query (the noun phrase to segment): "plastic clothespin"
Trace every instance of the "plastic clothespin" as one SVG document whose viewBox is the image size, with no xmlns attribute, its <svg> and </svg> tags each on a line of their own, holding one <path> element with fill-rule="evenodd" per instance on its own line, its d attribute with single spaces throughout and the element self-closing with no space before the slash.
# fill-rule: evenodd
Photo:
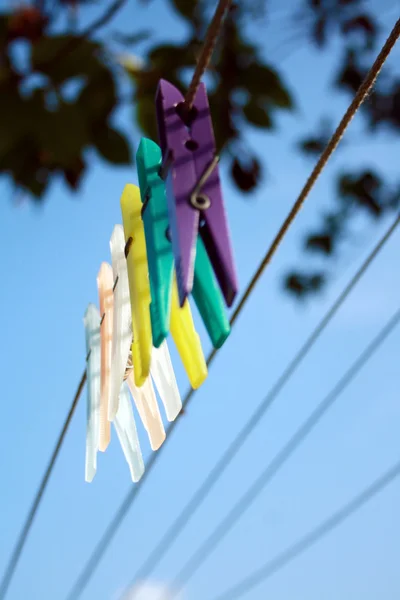
<svg viewBox="0 0 400 600">
<path fill-rule="evenodd" d="M 89 304 L 84 317 L 87 359 L 87 411 L 86 444 L 85 480 L 90 483 L 96 474 L 97 464 L 97 452 L 99 448 L 99 422 L 100 398 L 100 313 L 94 304 Z"/>
<path fill-rule="evenodd" d="M 101 319 L 99 311 L 93 304 L 89 304 L 84 319 L 86 338 L 87 360 L 87 423 L 85 479 L 88 483 L 92 481 L 96 472 L 97 464 L 97 452 L 99 448 L 99 437 L 100 429 L 99 425 L 100 401 L 101 344 L 100 339 L 100 325 Z M 121 446 L 130 469 L 132 480 L 137 482 L 144 473 L 144 466 L 128 390 L 125 384 L 121 390 L 119 406 L 114 423 Z"/>
<path fill-rule="evenodd" d="M 110 379 L 110 398 L 108 414 L 108 420 L 113 421 L 118 410 L 118 405 L 121 387 L 123 382 L 132 343 L 132 324 L 128 277 L 127 265 L 124 251 L 125 247 L 125 242 L 124 231 L 122 225 L 116 225 L 113 230 L 110 241 L 110 246 L 114 285 L 114 305 L 113 322 L 112 345 L 112 355 Z"/>
<path fill-rule="evenodd" d="M 152 450 L 158 450 L 165 440 L 166 436 L 155 394 L 151 379 L 149 377 L 141 387 L 135 386 L 134 366 L 126 381 L 133 397 L 143 425 L 147 432 Z"/>
<path fill-rule="evenodd" d="M 118 398 L 128 362 L 132 335 L 130 298 L 128 281 L 127 264 L 124 253 L 125 243 L 124 233 L 122 225 L 115 225 L 110 242 L 114 281 L 114 307 L 112 345 L 111 384 L 109 411 L 109 420 L 113 419 L 118 408 Z M 152 348 L 151 373 L 165 408 L 168 420 L 174 420 L 181 410 L 182 404 L 166 341 L 159 349 Z M 153 406 L 155 401 L 155 395 L 150 381 L 144 384 L 142 396 L 144 406 Z M 165 437 L 161 431 L 159 422 L 155 429 L 155 437 L 152 445 L 157 445 L 161 437 Z M 136 387 L 134 396 L 137 396 Z"/>
<path fill-rule="evenodd" d="M 165 185 L 160 173 L 162 162 L 161 148 L 151 140 L 142 137 L 136 156 L 139 182 L 143 204 L 142 215 L 145 229 L 151 293 L 151 303 L 150 307 L 152 327 L 153 343 L 155 347 L 159 346 L 168 334 L 170 321 L 172 276 L 174 260 L 171 243 L 168 237 L 168 211 Z M 223 298 L 202 240 L 198 235 L 194 271 L 193 296 L 214 347 L 220 348 L 230 333 L 230 325 L 225 310 Z"/>
<path fill-rule="evenodd" d="M 101 354 L 100 385 L 101 385 L 100 402 L 100 429 L 99 450 L 104 452 L 107 448 L 110 442 L 111 432 L 110 423 L 108 420 L 108 409 L 110 393 L 110 380 L 111 358 L 112 345 L 113 291 L 113 275 L 111 266 L 107 263 L 103 262 L 100 268 L 97 279 L 101 317 L 100 326 Z"/>
<path fill-rule="evenodd" d="M 125 252 L 127 264 L 130 294 L 133 336 L 132 349 L 132 360 L 135 367 L 135 384 L 139 387 L 144 384 L 150 372 L 152 340 L 150 313 L 150 303 L 151 299 L 147 260 L 146 244 L 143 223 L 141 216 L 141 202 L 139 188 L 132 184 L 126 184 L 121 197 L 121 206 L 126 245 Z"/>
<path fill-rule="evenodd" d="M 119 406 L 114 423 L 116 430 L 124 455 L 129 466 L 132 480 L 136 482 L 140 480 L 145 470 L 144 463 L 141 451 L 136 427 L 132 408 L 129 390 L 125 381 L 121 388 L 119 398 Z"/>
<path fill-rule="evenodd" d="M 200 233 L 215 274 L 227 305 L 231 307 L 238 289 L 237 279 L 225 209 L 222 194 L 214 135 L 206 90 L 203 82 L 199 85 L 192 108 L 186 118 L 183 117 L 184 99 L 180 91 L 167 81 L 160 80 L 156 95 L 156 105 L 159 136 L 163 157 L 163 171 L 167 172 L 166 181 L 169 222 L 181 305 L 192 290 L 197 237 Z"/>
<path fill-rule="evenodd" d="M 151 374 L 165 409 L 166 416 L 169 421 L 174 421 L 181 411 L 182 407 L 182 402 L 175 376 L 166 339 L 158 348 L 153 348 L 151 366 Z"/>
<path fill-rule="evenodd" d="M 195 328 L 188 299 L 186 299 L 183 306 L 180 306 L 176 274 L 174 273 L 172 288 L 170 330 L 183 364 L 192 388 L 196 389 L 200 387 L 207 377 L 208 371 L 201 344 L 200 338 Z"/>
</svg>

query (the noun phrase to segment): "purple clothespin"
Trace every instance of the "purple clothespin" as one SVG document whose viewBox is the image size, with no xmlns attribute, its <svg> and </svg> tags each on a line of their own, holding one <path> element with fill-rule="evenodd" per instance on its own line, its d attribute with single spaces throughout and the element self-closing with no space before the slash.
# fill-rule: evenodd
<svg viewBox="0 0 400 600">
<path fill-rule="evenodd" d="M 183 118 L 184 97 L 172 84 L 164 80 L 160 80 L 156 95 L 156 107 L 160 144 L 163 155 L 163 164 L 162 171 L 166 173 L 166 183 L 170 231 L 181 306 L 192 289 L 197 236 L 200 233 L 227 305 L 231 306 L 238 290 L 238 286 L 226 214 L 222 196 L 215 142 L 206 89 L 203 83 L 199 85 L 193 105 L 187 118 Z"/>
</svg>

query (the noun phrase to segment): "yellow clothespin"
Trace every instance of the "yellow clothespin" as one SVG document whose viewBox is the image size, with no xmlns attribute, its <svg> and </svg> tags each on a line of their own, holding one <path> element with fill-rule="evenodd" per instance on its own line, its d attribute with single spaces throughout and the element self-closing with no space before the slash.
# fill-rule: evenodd
<svg viewBox="0 0 400 600">
<path fill-rule="evenodd" d="M 126 245 L 125 252 L 127 263 L 131 305 L 133 338 L 132 347 L 132 360 L 134 367 L 135 384 L 139 387 L 143 385 L 150 373 L 152 342 L 152 336 L 150 314 L 150 305 L 151 299 L 147 259 L 146 244 L 143 223 L 141 216 L 142 205 L 139 188 L 132 184 L 127 184 L 124 188 L 120 201 Z"/>
<path fill-rule="evenodd" d="M 208 371 L 201 344 L 200 338 L 195 328 L 188 299 L 187 297 L 182 307 L 180 307 L 178 288 L 175 271 L 174 273 L 171 300 L 170 331 L 180 356 L 192 388 L 196 389 L 200 387 L 207 377 Z"/>
<path fill-rule="evenodd" d="M 150 312 L 151 297 L 145 235 L 141 212 L 142 205 L 139 188 L 132 184 L 126 184 L 121 197 L 121 205 L 126 245 L 126 250 L 132 317 L 133 340 L 132 347 L 132 362 L 134 366 L 135 383 L 138 387 L 142 385 L 149 374 L 152 345 L 152 338 Z M 184 305 L 180 307 L 176 277 L 175 274 L 172 289 L 170 331 L 175 343 L 191 385 L 195 389 L 201 386 L 208 374 L 207 367 L 200 339 L 195 329 L 188 299 L 185 300 Z"/>
</svg>

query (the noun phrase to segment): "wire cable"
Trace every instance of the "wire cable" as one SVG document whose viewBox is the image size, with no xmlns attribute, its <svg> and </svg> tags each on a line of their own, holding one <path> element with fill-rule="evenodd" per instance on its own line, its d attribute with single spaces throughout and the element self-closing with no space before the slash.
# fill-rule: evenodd
<svg viewBox="0 0 400 600">
<path fill-rule="evenodd" d="M 239 316 L 255 287 L 279 246 L 284 237 L 316 182 L 339 143 L 352 119 L 371 90 L 382 67 L 400 35 L 400 18 L 396 23 L 392 31 L 345 114 L 305 184 L 292 208 L 264 256 L 233 313 L 230 320 L 231 328 L 235 324 Z M 161 448 L 158 452 L 154 453 L 149 460 L 140 484 L 130 490 L 115 514 L 78 577 L 68 595 L 66 600 L 76 600 L 85 589 L 107 548 L 150 474 L 161 454 Z M 166 428 L 166 439 L 162 447 L 165 448 L 170 441 L 180 419 L 177 419 Z M 183 400 L 183 408 L 185 409 L 193 397 L 195 390 L 190 389 Z M 218 351 L 214 348 L 207 358 L 207 364 L 210 368 Z"/>
<path fill-rule="evenodd" d="M 171 583 L 171 600 L 175 598 L 177 594 L 218 546 L 252 504 L 303 442 L 305 441 L 320 421 L 333 406 L 343 392 L 354 379 L 398 324 L 400 320 L 400 307 L 384 327 L 350 367 L 331 391 L 317 406 L 314 410 L 267 466 L 212 532 L 208 536 L 196 551 L 183 566 Z"/>
<path fill-rule="evenodd" d="M 258 426 L 282 390 L 295 373 L 338 311 L 396 229 L 400 222 L 400 214 L 399 214 L 364 261 L 360 267 L 293 358 L 275 382 L 268 393 L 260 403 L 217 462 L 197 490 L 190 499 L 153 550 L 148 556 L 120 597 L 122 600 L 128 591 L 134 589 L 135 584 L 147 579 L 185 528 L 212 490 L 222 475 L 242 448 L 252 432 Z"/>
<path fill-rule="evenodd" d="M 231 4 L 232 0 L 219 0 L 213 19 L 210 23 L 196 67 L 184 101 L 188 111 L 192 108 L 197 90 L 202 77 L 209 66 L 216 43 L 222 28 L 224 17 Z"/>
<path fill-rule="evenodd" d="M 55 464 L 62 445 L 83 389 L 86 379 L 86 371 L 84 371 L 80 381 L 74 398 L 58 438 L 52 454 L 35 496 L 27 517 L 14 548 L 0 584 L 0 600 L 4 600 L 8 590 L 20 558 L 28 536 L 32 526 Z"/>
<path fill-rule="evenodd" d="M 233 600 L 243 596 L 256 586 L 263 582 L 295 559 L 358 511 L 378 494 L 380 493 L 400 475 L 400 460 L 392 468 L 387 471 L 348 503 L 315 528 L 268 562 L 231 588 L 213 600 Z"/>
</svg>

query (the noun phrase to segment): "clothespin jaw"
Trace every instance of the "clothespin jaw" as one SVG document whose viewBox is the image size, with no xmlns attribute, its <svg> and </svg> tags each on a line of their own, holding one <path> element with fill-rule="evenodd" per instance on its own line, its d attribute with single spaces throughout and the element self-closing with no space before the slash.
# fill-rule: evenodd
<svg viewBox="0 0 400 600">
<path fill-rule="evenodd" d="M 193 289 L 192 294 L 214 348 L 219 348 L 223 345 L 230 333 L 230 325 L 229 320 L 226 314 L 223 298 L 219 288 L 202 239 L 198 236 L 196 254 Z"/>
<path fill-rule="evenodd" d="M 158 348 L 166 338 L 169 332 L 171 304 L 171 290 L 173 270 L 173 257 L 171 243 L 168 237 L 168 230 L 169 224 L 164 180 L 160 177 L 160 170 L 162 163 L 162 156 L 160 147 L 150 139 L 142 138 L 136 155 L 138 176 L 142 202 L 143 202 L 142 215 L 145 231 L 151 294 L 151 303 L 150 307 L 152 328 L 153 345 Z"/>
<path fill-rule="evenodd" d="M 97 464 L 97 452 L 99 449 L 99 440 L 100 386 L 100 313 L 94 304 L 89 304 L 84 316 L 84 322 L 86 343 L 87 363 L 87 415 L 86 448 L 85 477 L 86 482 L 91 482 L 96 474 Z"/>
<path fill-rule="evenodd" d="M 201 344 L 200 338 L 195 328 L 188 298 L 184 303 L 182 308 L 179 304 L 179 297 L 176 276 L 175 274 L 172 290 L 171 324 L 170 322 L 171 333 L 182 361 L 190 383 L 193 389 L 199 388 L 208 376 L 208 370 Z"/>
<path fill-rule="evenodd" d="M 97 279 L 99 298 L 99 303 L 101 316 L 100 329 L 101 351 L 101 364 L 100 379 L 101 385 L 100 408 L 100 431 L 99 450 L 105 452 L 110 442 L 111 436 L 111 428 L 108 419 L 108 410 L 110 398 L 110 379 L 112 348 L 112 330 L 113 326 L 112 322 L 113 312 L 113 274 L 111 265 L 107 263 L 103 262 L 100 268 Z"/>
<path fill-rule="evenodd" d="M 139 188 L 132 184 L 126 184 L 121 197 L 121 207 L 126 245 L 125 252 L 127 263 L 131 305 L 133 338 L 132 347 L 132 360 L 134 365 L 135 383 L 138 387 L 142 386 L 150 374 L 150 368 L 152 344 L 152 337 L 150 315 L 150 303 L 151 299 L 146 246 L 145 236 L 141 212 L 142 205 Z"/>
<path fill-rule="evenodd" d="M 184 118 L 182 110 L 184 99 L 181 93 L 171 83 L 160 79 L 156 95 L 157 122 L 164 163 L 163 170 L 167 170 L 166 184 L 170 230 L 181 305 L 192 290 L 197 237 L 200 233 L 227 305 L 231 307 L 238 289 L 237 279 L 227 221 L 222 195 L 213 129 L 205 85 L 200 83 L 191 112 Z"/>
<path fill-rule="evenodd" d="M 165 184 L 159 173 L 162 163 L 162 155 L 160 147 L 151 140 L 142 137 L 137 154 L 137 166 L 143 206 L 142 215 L 145 229 L 151 292 L 151 314 L 153 341 L 154 346 L 158 347 L 168 334 L 170 326 L 171 292 L 173 269 L 173 256 L 171 242 L 167 234 L 169 225 Z M 224 302 L 202 239 L 198 235 L 194 271 L 193 296 L 214 347 L 219 349 L 229 335 L 230 327 L 225 311 Z"/>
</svg>

